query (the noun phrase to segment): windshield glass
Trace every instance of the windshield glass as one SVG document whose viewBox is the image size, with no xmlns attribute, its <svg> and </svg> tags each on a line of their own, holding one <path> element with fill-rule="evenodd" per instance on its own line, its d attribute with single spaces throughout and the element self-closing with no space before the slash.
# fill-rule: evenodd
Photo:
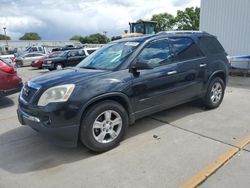
<svg viewBox="0 0 250 188">
<path fill-rule="evenodd" d="M 113 70 L 123 63 L 130 55 L 139 45 L 139 43 L 137 42 L 118 42 L 114 43 L 111 43 L 104 46 L 90 55 L 77 65 L 77 67 L 83 68 L 96 69 Z"/>
</svg>

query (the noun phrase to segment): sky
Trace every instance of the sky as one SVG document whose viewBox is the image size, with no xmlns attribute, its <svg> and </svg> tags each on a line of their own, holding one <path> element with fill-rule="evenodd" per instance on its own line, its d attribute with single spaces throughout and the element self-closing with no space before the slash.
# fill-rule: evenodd
<svg viewBox="0 0 250 188">
<path fill-rule="evenodd" d="M 81 35 L 83 36 L 95 33 L 102 33 L 107 30 L 107 37 L 115 36 L 125 32 L 123 31 L 130 28 L 129 27 L 128 23 L 140 19 L 149 20 L 153 14 L 156 14 L 166 12 L 176 15 L 177 10 L 183 10 L 187 7 L 196 6 L 200 7 L 200 0 L 0 0 L 0 29 L 6 27 L 7 35 L 11 37 L 14 40 L 18 39 L 26 32 L 36 32 L 45 40 L 66 40 L 70 38 L 74 35 Z M 3 29 L 0 30 L 0 34 L 3 34 Z"/>
</svg>

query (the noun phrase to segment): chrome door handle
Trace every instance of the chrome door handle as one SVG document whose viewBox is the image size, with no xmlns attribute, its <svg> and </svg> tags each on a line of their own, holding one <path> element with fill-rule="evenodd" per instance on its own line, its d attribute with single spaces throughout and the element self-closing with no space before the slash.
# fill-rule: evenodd
<svg viewBox="0 0 250 188">
<path fill-rule="evenodd" d="M 206 64 L 200 64 L 200 67 L 206 67 L 208 65 Z"/>
<path fill-rule="evenodd" d="M 171 75 L 178 73 L 177 72 L 177 71 L 171 71 L 166 74 Z"/>
</svg>

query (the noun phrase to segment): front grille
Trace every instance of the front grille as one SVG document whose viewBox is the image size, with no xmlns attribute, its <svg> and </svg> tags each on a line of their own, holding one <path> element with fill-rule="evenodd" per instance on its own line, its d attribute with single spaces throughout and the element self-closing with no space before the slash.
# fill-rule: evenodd
<svg viewBox="0 0 250 188">
<path fill-rule="evenodd" d="M 25 84 L 21 92 L 21 96 L 24 101 L 25 99 L 25 102 L 30 103 L 31 103 L 36 94 L 38 90 L 39 89 L 33 88 L 31 87 L 26 84 Z"/>
</svg>

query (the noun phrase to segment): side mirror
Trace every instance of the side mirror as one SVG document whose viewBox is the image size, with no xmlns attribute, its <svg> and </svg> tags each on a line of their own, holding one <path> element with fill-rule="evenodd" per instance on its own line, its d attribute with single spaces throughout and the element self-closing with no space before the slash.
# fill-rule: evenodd
<svg viewBox="0 0 250 188">
<path fill-rule="evenodd" d="M 151 66 L 146 62 L 141 62 L 137 61 L 133 66 L 132 64 L 132 68 L 137 70 L 141 70 L 152 69 L 154 68 Z"/>
</svg>

